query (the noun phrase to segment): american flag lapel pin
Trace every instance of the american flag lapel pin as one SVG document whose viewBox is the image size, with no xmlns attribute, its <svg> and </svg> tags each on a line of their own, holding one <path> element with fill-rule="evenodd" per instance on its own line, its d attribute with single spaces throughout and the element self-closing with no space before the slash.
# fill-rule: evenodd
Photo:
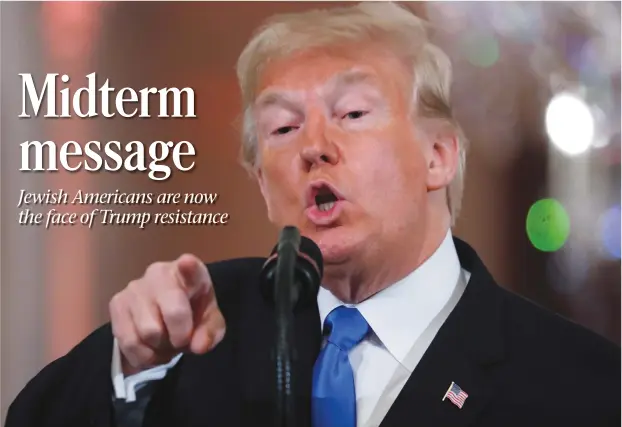
<svg viewBox="0 0 622 427">
<path fill-rule="evenodd" d="M 444 401 L 447 397 L 453 404 L 459 408 L 462 408 L 468 396 L 468 394 L 464 391 L 456 384 L 453 381 L 443 397 L 442 401 Z"/>
</svg>

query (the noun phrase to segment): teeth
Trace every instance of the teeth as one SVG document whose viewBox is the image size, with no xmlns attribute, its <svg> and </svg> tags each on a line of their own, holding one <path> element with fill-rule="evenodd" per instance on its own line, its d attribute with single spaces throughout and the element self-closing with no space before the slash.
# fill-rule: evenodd
<svg viewBox="0 0 622 427">
<path fill-rule="evenodd" d="M 327 203 L 323 203 L 318 206 L 319 210 L 322 211 L 328 211 L 334 207 L 335 203 L 336 202 L 329 202 Z"/>
</svg>

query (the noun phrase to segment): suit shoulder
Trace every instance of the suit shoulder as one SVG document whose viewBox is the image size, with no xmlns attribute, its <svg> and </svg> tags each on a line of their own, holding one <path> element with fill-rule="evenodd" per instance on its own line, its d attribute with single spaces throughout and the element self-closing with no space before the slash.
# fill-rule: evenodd
<svg viewBox="0 0 622 427">
<path fill-rule="evenodd" d="M 259 272 L 267 258 L 259 257 L 244 257 L 240 258 L 234 258 L 205 263 L 211 274 L 224 274 L 235 275 L 254 274 Z"/>
<path fill-rule="evenodd" d="M 509 336 L 515 340 L 507 344 L 522 347 L 529 346 L 539 357 L 557 359 L 556 365 L 579 371 L 583 369 L 588 370 L 593 374 L 619 372 L 621 351 L 620 346 L 581 325 L 514 293 L 504 290 L 506 305 L 506 316 L 509 326 Z"/>
<path fill-rule="evenodd" d="M 523 391 L 514 397 L 526 408 L 536 408 L 545 418 L 547 410 L 552 418 L 563 414 L 580 424 L 581 420 L 593 420 L 592 425 L 619 425 L 620 415 L 620 346 L 578 324 L 509 291 L 502 291 L 504 295 L 504 342 L 507 360 L 506 373 L 515 390 Z M 569 391 L 558 396 L 555 390 Z M 548 402 L 543 407 L 541 402 Z"/>
</svg>

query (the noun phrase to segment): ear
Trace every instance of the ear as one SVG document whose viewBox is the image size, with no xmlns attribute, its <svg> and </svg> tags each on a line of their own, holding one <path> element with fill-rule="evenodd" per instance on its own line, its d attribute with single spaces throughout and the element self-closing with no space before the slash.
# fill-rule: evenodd
<svg viewBox="0 0 622 427">
<path fill-rule="evenodd" d="M 265 204 L 267 209 L 267 214 L 270 221 L 272 221 L 272 217 L 271 212 L 268 196 L 269 193 L 267 189 L 267 185 L 261 168 L 259 167 L 254 171 L 254 175 L 257 180 L 261 193 L 264 199 Z"/>
<path fill-rule="evenodd" d="M 427 187 L 428 191 L 435 191 L 447 187 L 451 182 L 456 174 L 459 160 L 459 144 L 457 135 L 450 129 L 439 129 L 430 135 L 430 141 L 431 145 L 428 158 L 428 162 Z"/>
</svg>

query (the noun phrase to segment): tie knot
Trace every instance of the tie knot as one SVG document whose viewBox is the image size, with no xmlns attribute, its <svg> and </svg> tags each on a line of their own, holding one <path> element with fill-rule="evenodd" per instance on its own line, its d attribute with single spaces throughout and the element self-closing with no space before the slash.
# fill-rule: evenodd
<svg viewBox="0 0 622 427">
<path fill-rule="evenodd" d="M 325 328 L 328 332 L 328 336 L 327 341 L 335 345 L 344 351 L 348 352 L 362 340 L 369 330 L 369 326 L 367 322 L 357 309 L 343 306 L 340 306 L 329 313 L 324 323 Z"/>
</svg>

